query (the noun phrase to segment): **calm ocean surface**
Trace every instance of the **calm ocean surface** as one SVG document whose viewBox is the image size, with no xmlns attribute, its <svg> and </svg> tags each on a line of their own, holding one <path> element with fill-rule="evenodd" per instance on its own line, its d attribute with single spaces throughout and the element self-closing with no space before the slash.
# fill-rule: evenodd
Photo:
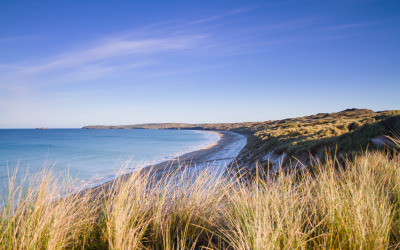
<svg viewBox="0 0 400 250">
<path fill-rule="evenodd" d="M 8 179 L 8 171 L 13 173 L 18 165 L 18 176 L 25 174 L 28 169 L 31 174 L 40 170 L 45 166 L 54 166 L 55 172 L 69 169 L 70 176 L 81 182 L 91 181 L 91 185 L 101 184 L 116 177 L 115 172 L 130 161 L 128 172 L 144 166 L 164 161 L 185 153 L 196 150 L 218 141 L 218 136 L 214 134 L 200 131 L 180 130 L 100 130 L 64 129 L 37 130 L 33 129 L 0 129 L 0 189 L 4 188 Z"/>
</svg>

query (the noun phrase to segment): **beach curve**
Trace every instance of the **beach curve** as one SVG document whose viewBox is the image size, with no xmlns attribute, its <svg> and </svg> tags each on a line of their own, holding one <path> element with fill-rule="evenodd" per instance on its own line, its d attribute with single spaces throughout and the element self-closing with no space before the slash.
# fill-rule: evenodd
<svg viewBox="0 0 400 250">
<path fill-rule="evenodd" d="M 145 167 L 141 170 L 148 171 L 155 171 L 156 174 L 161 174 L 167 171 L 173 171 L 181 167 L 196 167 L 198 170 L 206 167 L 212 167 L 219 170 L 229 165 L 244 147 L 247 142 L 247 137 L 244 135 L 228 131 L 207 131 L 205 132 L 216 133 L 220 138 L 218 141 L 199 150 L 187 153 L 173 159 L 169 160 L 153 165 Z"/>
</svg>

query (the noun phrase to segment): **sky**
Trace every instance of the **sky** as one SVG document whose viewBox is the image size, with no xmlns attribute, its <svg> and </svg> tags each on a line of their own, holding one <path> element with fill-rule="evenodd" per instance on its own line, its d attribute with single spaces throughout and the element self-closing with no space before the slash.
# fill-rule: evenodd
<svg viewBox="0 0 400 250">
<path fill-rule="evenodd" d="M 172 1 L 150 0 L 143 1 L 63 0 L 0 0 L 0 128 L 32 128 L 46 126 L 52 128 L 77 128 L 87 125 L 116 125 L 167 122 L 205 123 L 259 121 L 273 120 L 321 113 L 336 112 L 349 108 L 367 108 L 375 111 L 400 109 L 400 2 L 396 0 L 344 0 L 324 1 L 292 0 L 237 1 L 233 0 Z"/>
</svg>

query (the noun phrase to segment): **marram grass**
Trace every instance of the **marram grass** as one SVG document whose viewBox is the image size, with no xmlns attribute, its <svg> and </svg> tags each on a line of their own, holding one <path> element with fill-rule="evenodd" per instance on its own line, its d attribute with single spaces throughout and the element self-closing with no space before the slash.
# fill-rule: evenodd
<svg viewBox="0 0 400 250">
<path fill-rule="evenodd" d="M 94 213 L 96 204 L 90 201 L 90 191 L 83 195 L 73 192 L 71 184 L 64 182 L 69 179 L 54 175 L 51 170 L 46 169 L 32 178 L 36 182 L 27 183 L 26 178 L 19 187 L 14 187 L 16 175 L 12 176 L 9 181 L 9 191 L 6 197 L 2 197 L 3 203 L 0 209 L 0 245 L 2 249 L 60 249 L 69 248 L 73 246 L 83 246 L 87 240 L 85 237 L 92 228 L 95 222 L 96 214 Z M 64 197 L 59 196 L 66 192 L 71 194 Z"/>
<path fill-rule="evenodd" d="M 195 175 L 186 169 L 169 173 L 160 179 L 149 172 L 138 172 L 113 182 L 108 188 L 78 192 L 59 198 L 60 193 L 74 190 L 65 178 L 61 180 L 50 171 L 44 170 L 36 183 L 23 183 L 21 187 L 14 187 L 15 179 L 10 179 L 10 194 L 6 197 L 0 211 L 0 248 L 5 249 L 311 249 L 394 249 L 400 247 L 400 164 L 399 153 L 366 152 L 346 160 L 328 159 L 322 164 L 313 166 L 312 171 L 294 172 L 282 172 L 271 177 L 261 171 L 251 180 L 225 176 L 215 177 L 211 170 L 201 171 Z"/>
</svg>

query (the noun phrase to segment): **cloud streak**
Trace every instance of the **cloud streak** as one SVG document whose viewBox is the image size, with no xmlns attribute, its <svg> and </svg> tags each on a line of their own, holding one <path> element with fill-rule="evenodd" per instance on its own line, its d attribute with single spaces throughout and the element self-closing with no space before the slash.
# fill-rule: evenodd
<svg viewBox="0 0 400 250">
<path fill-rule="evenodd" d="M 327 28 L 327 29 L 334 30 L 341 30 L 354 29 L 363 27 L 368 26 L 369 26 L 379 23 L 377 22 L 363 22 L 359 23 L 351 23 L 339 25 L 332 26 Z"/>
<path fill-rule="evenodd" d="M 4 37 L 0 37 L 0 43 L 5 43 L 21 41 L 25 41 L 33 39 L 33 36 L 23 35 L 21 36 L 16 36 Z"/>
<path fill-rule="evenodd" d="M 202 24 L 214 21 L 232 16 L 237 14 L 251 10 L 256 8 L 257 7 L 253 7 L 249 8 L 241 8 L 233 10 L 226 14 L 211 16 L 213 17 L 208 17 L 203 19 L 197 20 L 190 22 L 190 24 Z"/>
<path fill-rule="evenodd" d="M 144 39 L 140 40 L 130 39 L 112 39 L 109 41 L 96 47 L 76 52 L 65 53 L 57 56 L 52 59 L 47 63 L 41 65 L 25 67 L 26 73 L 31 74 L 47 71 L 61 69 L 78 67 L 98 62 L 135 55 L 151 54 L 172 51 L 177 51 L 187 49 L 193 46 L 199 40 L 203 38 L 203 36 L 194 35 L 196 36 L 187 36 L 173 37 L 154 39 Z"/>
<path fill-rule="evenodd" d="M 135 38 L 135 35 L 126 35 L 109 38 L 95 46 L 84 49 L 72 51 L 49 57 L 40 64 L 36 63 L 15 65 L 11 64 L 0 64 L 0 71 L 6 72 L 1 79 L 2 84 L 10 84 L 9 80 L 14 79 L 14 82 L 21 82 L 21 80 L 53 74 L 62 73 L 65 79 L 69 78 L 68 82 L 73 81 L 81 81 L 98 78 L 110 73 L 122 70 L 144 67 L 157 63 L 157 56 L 164 53 L 168 53 L 181 52 L 199 46 L 200 42 L 204 40 L 206 35 L 197 34 L 177 35 L 167 35 L 155 37 L 143 38 Z"/>
</svg>

